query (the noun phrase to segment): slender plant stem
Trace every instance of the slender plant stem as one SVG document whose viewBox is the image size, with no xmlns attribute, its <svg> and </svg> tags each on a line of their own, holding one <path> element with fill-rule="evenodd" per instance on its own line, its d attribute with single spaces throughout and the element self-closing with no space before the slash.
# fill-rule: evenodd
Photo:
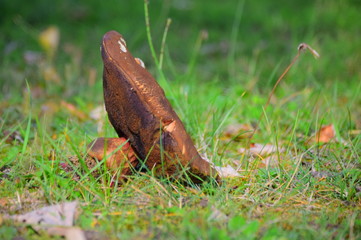
<svg viewBox="0 0 361 240">
<path fill-rule="evenodd" d="M 149 15 L 148 6 L 149 2 L 148 0 L 144 0 L 144 9 L 145 17 L 146 29 L 147 37 L 148 41 L 152 56 L 155 62 L 158 69 L 160 69 L 159 61 L 158 60 L 154 47 L 151 34 L 150 24 Z"/>
<path fill-rule="evenodd" d="M 168 17 L 166 24 L 163 35 L 161 45 L 161 47 L 159 59 L 159 68 L 162 69 L 164 53 L 165 44 L 167 35 L 169 28 L 169 27 L 171 23 L 171 19 L 169 18 Z"/>
<path fill-rule="evenodd" d="M 289 71 L 294 64 L 298 59 L 302 51 L 306 50 L 306 49 L 310 51 L 313 56 L 317 58 L 319 57 L 319 54 L 313 49 L 308 45 L 305 43 L 301 43 L 298 47 L 298 51 L 296 56 L 292 59 L 291 63 L 288 65 L 284 71 L 280 76 L 273 87 L 273 88 L 270 93 L 266 103 L 263 108 L 263 110 L 259 118 L 256 126 L 252 134 L 249 139 L 251 140 L 256 132 L 258 131 L 260 123 L 262 120 L 266 112 L 266 110 L 270 103 L 270 101 L 277 87 L 281 81 Z"/>
</svg>

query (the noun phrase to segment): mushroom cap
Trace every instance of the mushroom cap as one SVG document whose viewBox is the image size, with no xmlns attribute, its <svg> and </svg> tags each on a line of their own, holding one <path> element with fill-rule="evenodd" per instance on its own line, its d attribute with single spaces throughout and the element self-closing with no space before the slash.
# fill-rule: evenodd
<svg viewBox="0 0 361 240">
<path fill-rule="evenodd" d="M 120 176 L 129 175 L 132 173 L 132 169 L 138 164 L 138 160 L 134 152 L 127 139 L 123 138 L 105 138 L 101 137 L 94 140 L 87 146 L 88 151 L 88 156 L 96 159 L 101 162 L 106 157 L 105 163 L 107 168 L 113 173 L 120 171 Z"/>
</svg>

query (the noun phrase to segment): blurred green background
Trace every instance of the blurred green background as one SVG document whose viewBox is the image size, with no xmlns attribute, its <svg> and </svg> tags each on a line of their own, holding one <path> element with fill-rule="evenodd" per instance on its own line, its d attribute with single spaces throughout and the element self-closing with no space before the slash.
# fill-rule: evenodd
<svg viewBox="0 0 361 240">
<path fill-rule="evenodd" d="M 355 0 L 332 1 L 316 0 L 241 1 L 232 0 L 226 1 L 152 0 L 149 5 L 151 28 L 153 41 L 158 54 L 167 17 L 172 19 L 167 38 L 164 71 L 169 81 L 180 78 L 186 82 L 190 72 L 195 73 L 191 78 L 201 81 L 217 81 L 223 83 L 225 88 L 237 85 L 245 90 L 262 91 L 272 86 L 297 51 L 298 43 L 306 42 L 320 53 L 321 57 L 316 63 L 309 53 L 298 65 L 298 71 L 291 71 L 289 75 L 293 82 L 287 83 L 296 88 L 308 86 L 319 88 L 331 86 L 335 84 L 349 86 L 360 81 L 361 43 L 361 22 L 359 18 L 361 10 L 361 1 Z M 45 0 L 25 1 L 1 0 L 0 32 L 0 81 L 1 98 L 8 98 L 21 91 L 25 86 L 25 79 L 33 86 L 45 88 L 47 93 L 55 94 L 60 93 L 66 98 L 82 93 L 85 87 L 90 92 L 99 92 L 102 66 L 99 50 L 99 45 L 103 34 L 110 30 L 115 30 L 123 34 L 134 56 L 141 57 L 149 69 L 154 73 L 154 62 L 151 57 L 146 36 L 143 0 L 128 1 L 120 0 L 97 1 L 93 0 Z M 26 57 L 40 57 L 45 54 L 38 40 L 39 33 L 52 25 L 56 26 L 60 31 L 60 42 L 57 52 L 51 62 L 60 78 L 57 83 L 46 82 L 43 75 L 39 73 L 39 64 L 30 64 Z M 198 50 L 197 43 L 202 33 L 208 37 L 202 41 Z M 94 78 L 95 73 L 97 83 L 89 82 L 89 74 Z M 301 71 L 305 73 L 302 77 L 292 78 L 292 74 L 298 75 Z M 101 100 L 101 94 L 97 94 Z"/>
</svg>

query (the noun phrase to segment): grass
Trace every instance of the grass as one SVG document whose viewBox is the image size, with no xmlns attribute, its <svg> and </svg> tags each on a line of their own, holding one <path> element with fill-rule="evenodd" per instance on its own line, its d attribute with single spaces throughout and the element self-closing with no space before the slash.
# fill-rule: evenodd
<svg viewBox="0 0 361 240">
<path fill-rule="evenodd" d="M 153 56 L 159 57 L 167 17 L 172 18 L 165 43 L 162 70 L 154 64 L 147 42 L 142 0 L 130 5 L 113 1 L 106 5 L 94 1 L 80 2 L 69 8 L 70 1 L 55 1 L 58 11 L 48 15 L 46 1 L 38 1 L 34 8 L 26 3 L 16 7 L 12 1 L 5 1 L 6 9 L 1 27 L 7 34 L 0 37 L 0 47 L 10 49 L 14 42 L 16 49 L 1 55 L 0 138 L 0 238 L 5 239 L 22 236 L 26 239 L 49 239 L 46 233 L 38 233 L 29 227 L 3 219 L 1 215 L 24 213 L 42 206 L 66 201 L 79 200 L 81 212 L 74 224 L 89 232 L 96 231 L 109 238 L 148 239 L 361 239 L 361 170 L 360 73 L 359 69 L 360 47 L 358 36 L 360 25 L 356 20 L 361 6 L 355 1 L 301 1 L 296 10 L 288 1 L 271 2 L 231 1 L 221 6 L 216 3 L 194 3 L 183 1 L 184 7 L 173 3 L 156 1 L 149 4 L 150 27 L 154 48 Z M 86 145 L 99 136 L 117 136 L 104 115 L 90 117 L 95 108 L 102 105 L 101 62 L 98 50 L 100 37 L 111 28 L 121 31 L 134 55 L 142 58 L 152 73 L 156 76 L 201 153 L 220 165 L 239 168 L 240 177 L 224 179 L 222 186 L 215 186 L 210 183 L 186 186 L 177 182 L 153 177 L 151 173 L 136 173 L 120 187 L 109 187 L 109 173 L 100 165 L 101 176 L 98 180 L 87 170 L 79 172 L 80 180 L 74 182 L 72 174 L 63 171 L 58 165 L 72 156 L 82 157 L 86 151 Z M 240 153 L 239 149 L 247 145 L 247 139 L 234 140 L 236 132 L 231 137 L 225 135 L 226 127 L 237 122 L 255 126 L 263 113 L 259 129 L 252 139 L 254 143 L 279 145 L 287 150 L 274 155 L 278 163 L 266 168 L 262 162 L 266 156 L 251 156 Z M 36 35 L 50 24 L 56 24 L 62 36 L 60 47 L 54 59 L 46 59 L 46 53 L 37 42 Z M 297 52 L 297 45 L 306 41 L 322 55 L 317 61 L 309 54 L 303 54 L 278 87 L 268 107 L 264 109 L 269 94 L 277 79 Z M 307 142 L 320 127 L 333 123 L 338 138 L 347 142 L 331 142 L 321 146 Z M 32 64 L 23 60 L 23 56 L 30 49 L 44 58 L 45 64 Z M 43 69 L 48 66 L 53 66 L 61 81 L 46 80 Z M 5 134 L 16 132 L 21 137 L 11 141 L 5 141 Z M 23 19 L 12 25 L 16 11 L 17 8 Z M 132 24 L 121 20 L 131 15 Z"/>
</svg>

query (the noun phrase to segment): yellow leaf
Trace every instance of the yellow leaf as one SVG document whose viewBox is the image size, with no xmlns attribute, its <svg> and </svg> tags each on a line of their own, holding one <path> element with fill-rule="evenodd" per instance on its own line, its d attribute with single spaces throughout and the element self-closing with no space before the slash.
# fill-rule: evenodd
<svg viewBox="0 0 361 240">
<path fill-rule="evenodd" d="M 39 34 L 38 38 L 41 46 L 45 51 L 48 57 L 51 58 L 54 56 L 58 47 L 60 37 L 60 33 L 58 28 L 55 26 L 50 26 Z"/>
</svg>

